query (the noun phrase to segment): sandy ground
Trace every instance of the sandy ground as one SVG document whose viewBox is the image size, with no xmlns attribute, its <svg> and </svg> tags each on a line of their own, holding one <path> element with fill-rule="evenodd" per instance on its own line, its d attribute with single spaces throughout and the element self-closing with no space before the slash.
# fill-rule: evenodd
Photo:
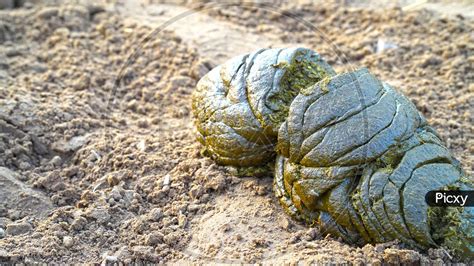
<svg viewBox="0 0 474 266">
<path fill-rule="evenodd" d="M 395 242 L 361 247 L 351 246 L 291 220 L 278 205 L 271 188 L 272 177 L 235 177 L 233 168 L 220 166 L 200 154 L 201 146 L 194 140 L 190 106 L 190 95 L 197 81 L 214 66 L 235 55 L 265 47 L 301 45 L 318 51 L 339 71 L 366 66 L 374 73 L 409 96 L 440 134 L 470 175 L 474 170 L 474 145 L 472 115 L 474 88 L 473 20 L 467 16 L 434 13 L 422 8 L 369 9 L 358 5 L 282 4 L 268 6 L 185 3 L 179 5 L 127 2 L 100 6 L 83 4 L 46 6 L 32 5 L 17 9 L 0 11 L 0 262 L 103 263 L 123 262 L 268 263 L 326 262 L 364 264 L 430 263 L 439 264 L 458 261 L 441 249 L 422 251 L 407 248 Z"/>
</svg>

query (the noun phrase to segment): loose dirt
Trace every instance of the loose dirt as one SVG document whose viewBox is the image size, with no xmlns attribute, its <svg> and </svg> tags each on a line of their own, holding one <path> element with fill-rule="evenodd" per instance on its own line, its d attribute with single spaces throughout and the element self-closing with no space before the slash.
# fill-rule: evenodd
<svg viewBox="0 0 474 266">
<path fill-rule="evenodd" d="M 324 238 L 317 228 L 308 228 L 290 219 L 281 209 L 272 192 L 272 177 L 235 177 L 233 168 L 220 166 L 200 154 L 201 147 L 194 138 L 190 107 L 190 95 L 198 80 L 216 65 L 235 55 L 264 47 L 302 45 L 319 52 L 339 71 L 365 66 L 378 76 L 403 92 L 413 101 L 437 130 L 470 175 L 474 172 L 474 146 L 472 112 L 474 90 L 473 21 L 460 15 L 444 16 L 427 10 L 377 9 L 325 4 L 233 5 L 190 3 L 180 5 L 160 4 L 135 4 L 128 2 L 102 5 L 82 4 L 48 6 L 42 3 L 0 12 L 0 262 L 93 263 L 133 262 L 266 263 L 326 262 L 339 263 L 440 263 L 459 262 L 441 249 L 432 249 L 426 252 L 410 249 L 395 242 L 361 247 L 351 246 L 329 236 Z M 196 7 L 205 8 L 171 24 L 156 34 L 149 34 L 177 15 L 192 11 Z"/>
</svg>

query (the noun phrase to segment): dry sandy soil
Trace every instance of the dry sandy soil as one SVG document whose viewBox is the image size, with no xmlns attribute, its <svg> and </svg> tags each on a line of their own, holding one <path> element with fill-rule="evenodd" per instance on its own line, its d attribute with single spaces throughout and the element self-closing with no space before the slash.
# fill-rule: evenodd
<svg viewBox="0 0 474 266">
<path fill-rule="evenodd" d="M 167 4 L 138 4 L 135 0 L 101 6 L 87 4 L 61 5 L 29 4 L 21 8 L 0 11 L 0 263 L 112 263 L 116 262 L 219 263 L 371 263 L 375 265 L 405 263 L 416 264 L 460 262 L 441 249 L 425 251 L 413 250 L 395 242 L 361 247 L 351 246 L 291 220 L 281 209 L 272 193 L 272 177 L 236 177 L 234 168 L 220 166 L 200 154 L 201 147 L 194 139 L 190 107 L 190 95 L 197 81 L 214 66 L 235 55 L 264 47 L 300 45 L 319 51 L 338 72 L 365 66 L 380 78 L 395 86 L 410 98 L 438 131 L 469 174 L 474 172 L 474 144 L 472 116 L 474 89 L 474 21 L 461 15 L 445 15 L 418 8 L 370 9 L 358 6 L 318 4 L 222 5 L 197 3 Z"/>
</svg>

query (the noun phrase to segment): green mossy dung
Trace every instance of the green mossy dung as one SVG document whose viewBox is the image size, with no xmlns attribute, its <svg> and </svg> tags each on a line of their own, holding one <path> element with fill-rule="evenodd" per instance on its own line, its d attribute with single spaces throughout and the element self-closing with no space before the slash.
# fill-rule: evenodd
<svg viewBox="0 0 474 266">
<path fill-rule="evenodd" d="M 285 211 L 293 217 L 313 226 L 319 226 L 321 232 L 337 236 L 352 244 L 379 243 L 397 239 L 410 246 L 425 249 L 441 246 L 462 258 L 474 258 L 474 211 L 470 208 L 431 208 L 426 203 L 423 196 L 430 190 L 474 189 L 472 179 L 467 176 L 436 133 L 408 99 L 364 69 L 337 75 L 315 52 L 302 48 L 263 49 L 250 54 L 237 57 L 214 69 L 201 80 L 193 96 L 193 110 L 199 141 L 206 147 L 206 154 L 221 164 L 236 166 L 236 176 L 269 175 L 268 163 L 276 157 L 274 168 L 274 191 Z"/>
<path fill-rule="evenodd" d="M 323 78 L 335 74 L 334 70 L 316 53 L 308 49 L 302 48 L 287 48 L 283 49 L 262 49 L 250 54 L 238 56 L 212 70 L 200 80 L 193 94 L 192 107 L 197 131 L 198 139 L 206 148 L 205 154 L 222 164 L 245 167 L 258 166 L 274 159 L 274 148 L 276 144 L 278 128 L 285 119 L 288 112 L 288 107 L 300 90 L 319 81 Z"/>
</svg>

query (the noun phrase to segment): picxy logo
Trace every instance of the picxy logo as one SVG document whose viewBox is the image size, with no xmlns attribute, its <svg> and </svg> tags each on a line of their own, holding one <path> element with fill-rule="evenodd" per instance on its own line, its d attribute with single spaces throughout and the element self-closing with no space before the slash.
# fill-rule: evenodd
<svg viewBox="0 0 474 266">
<path fill-rule="evenodd" d="M 426 194 L 425 199 L 428 205 L 432 207 L 474 207 L 474 191 L 465 191 L 457 190 L 455 191 L 431 191 Z"/>
</svg>

